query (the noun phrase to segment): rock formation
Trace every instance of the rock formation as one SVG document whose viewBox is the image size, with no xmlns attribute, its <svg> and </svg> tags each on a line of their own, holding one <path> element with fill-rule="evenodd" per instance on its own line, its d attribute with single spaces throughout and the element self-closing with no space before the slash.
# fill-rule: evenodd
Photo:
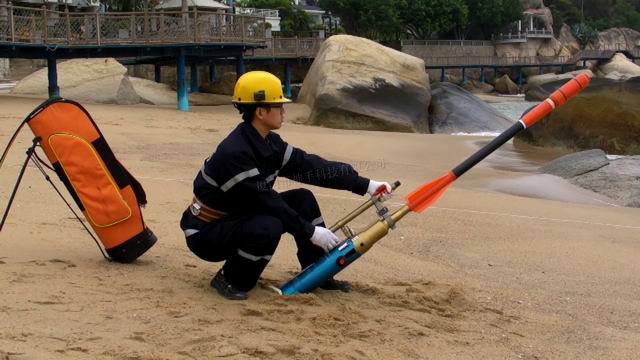
<svg viewBox="0 0 640 360">
<path fill-rule="evenodd" d="M 324 126 L 340 128 L 418 132 L 428 132 L 428 114 L 427 110 L 430 99 L 429 79 L 424 67 L 424 61 L 420 59 L 386 47 L 367 39 L 344 35 L 331 36 L 323 43 L 305 79 L 298 98 L 299 102 L 305 103 L 311 108 L 310 123 Z"/>
<path fill-rule="evenodd" d="M 429 126 L 432 133 L 461 133 L 498 132 L 503 131 L 513 124 L 512 120 L 503 115 L 480 99 L 462 88 L 450 83 L 439 83 L 432 86 L 432 94 L 429 118 Z"/>
</svg>

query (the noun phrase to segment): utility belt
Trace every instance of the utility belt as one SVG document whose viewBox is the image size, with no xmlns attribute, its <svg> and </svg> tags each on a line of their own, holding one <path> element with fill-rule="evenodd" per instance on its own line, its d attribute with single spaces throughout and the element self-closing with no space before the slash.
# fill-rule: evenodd
<svg viewBox="0 0 640 360">
<path fill-rule="evenodd" d="M 222 212 L 214 209 L 204 204 L 198 199 L 194 196 L 191 204 L 189 207 L 190 212 L 196 217 L 201 220 L 205 222 L 209 222 L 221 219 L 227 216 L 227 213 Z"/>
</svg>

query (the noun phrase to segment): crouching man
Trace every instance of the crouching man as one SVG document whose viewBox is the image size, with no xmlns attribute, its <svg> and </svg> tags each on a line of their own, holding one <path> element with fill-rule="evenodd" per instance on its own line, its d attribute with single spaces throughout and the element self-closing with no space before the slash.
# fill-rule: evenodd
<svg viewBox="0 0 640 360">
<path fill-rule="evenodd" d="M 214 153 L 205 160 L 194 181 L 194 197 L 191 204 L 183 213 L 181 224 L 189 249 L 203 260 L 213 262 L 226 261 L 210 283 L 226 299 L 245 300 L 275 252 L 281 237 L 286 232 L 292 234 L 297 246 L 297 257 L 303 269 L 315 262 L 338 243 L 336 235 L 326 228 L 317 202 L 312 192 L 306 189 L 296 189 L 278 193 L 272 187 L 278 176 L 313 185 L 371 195 L 382 185 L 391 192 L 389 183 L 370 180 L 362 177 L 348 164 L 326 160 L 290 145 L 272 131 L 281 128 L 285 113 L 284 104 L 291 101 L 284 97 L 280 80 L 269 72 L 253 71 L 238 78 L 233 95 L 233 103 L 242 115 L 242 121 L 218 146 Z M 322 285 L 322 289 L 350 291 L 349 284 L 332 278 Z"/>
</svg>

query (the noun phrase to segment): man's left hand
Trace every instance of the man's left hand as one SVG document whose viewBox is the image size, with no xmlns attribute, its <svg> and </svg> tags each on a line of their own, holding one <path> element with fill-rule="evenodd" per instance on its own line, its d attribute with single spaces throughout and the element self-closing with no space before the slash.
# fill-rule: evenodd
<svg viewBox="0 0 640 360">
<path fill-rule="evenodd" d="M 392 189 L 391 185 L 387 182 L 381 182 L 373 180 L 370 180 L 368 187 L 367 192 L 370 196 L 373 196 L 380 187 L 384 186 L 384 188 L 385 188 L 383 192 L 378 195 L 380 195 L 382 200 L 388 200 L 392 195 Z"/>
</svg>

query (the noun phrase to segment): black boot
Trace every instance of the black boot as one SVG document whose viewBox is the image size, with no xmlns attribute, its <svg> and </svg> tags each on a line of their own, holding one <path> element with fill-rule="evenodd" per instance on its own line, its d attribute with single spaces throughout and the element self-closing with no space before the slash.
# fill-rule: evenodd
<svg viewBox="0 0 640 360">
<path fill-rule="evenodd" d="M 320 286 L 321 289 L 328 290 L 336 290 L 347 293 L 351 291 L 352 290 L 351 286 L 348 282 L 344 281 L 335 280 L 334 278 L 331 278 L 328 280 Z"/>
<path fill-rule="evenodd" d="M 212 280 L 210 285 L 217 290 L 219 294 L 227 299 L 232 300 L 246 300 L 248 297 L 248 292 L 242 291 L 238 289 L 233 285 L 228 283 L 221 268 Z"/>
</svg>

